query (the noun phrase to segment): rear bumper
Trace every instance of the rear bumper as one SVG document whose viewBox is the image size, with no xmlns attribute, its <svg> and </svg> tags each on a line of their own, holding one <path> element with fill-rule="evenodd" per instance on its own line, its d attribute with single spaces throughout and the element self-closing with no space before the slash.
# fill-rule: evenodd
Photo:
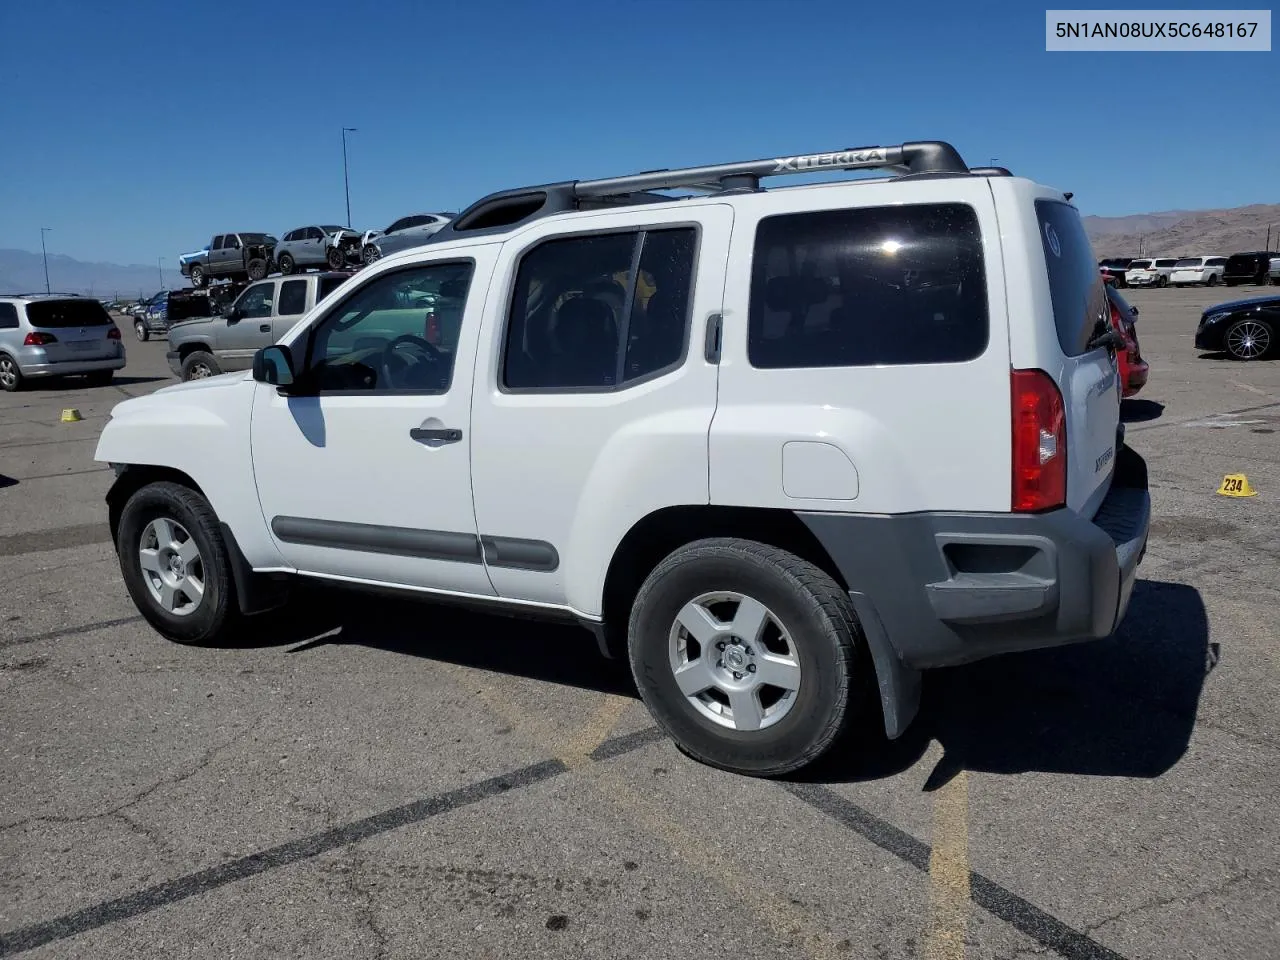
<svg viewBox="0 0 1280 960">
<path fill-rule="evenodd" d="M 1109 636 L 1123 618 L 1146 544 L 1151 515 L 1145 461 L 1128 447 L 1120 447 L 1111 491 L 1092 520 L 1066 509 L 1036 515 L 941 513 L 881 516 L 801 512 L 799 516 L 821 542 L 842 573 L 869 639 L 887 643 L 902 664 L 918 669 L 963 663 L 1005 653 L 1055 646 Z"/>
<path fill-rule="evenodd" d="M 59 362 L 44 362 L 28 364 L 20 364 L 20 370 L 25 379 L 81 374 L 122 369 L 126 364 L 126 357 L 122 355 L 116 357 L 87 360 Z"/>
</svg>

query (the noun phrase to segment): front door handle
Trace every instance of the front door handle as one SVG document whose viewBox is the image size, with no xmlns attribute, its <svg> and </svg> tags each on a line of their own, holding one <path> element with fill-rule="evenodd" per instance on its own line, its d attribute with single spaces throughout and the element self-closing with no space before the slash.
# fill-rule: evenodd
<svg viewBox="0 0 1280 960">
<path fill-rule="evenodd" d="M 261 324 L 259 328 L 261 332 L 267 333 L 271 332 L 271 326 L 268 324 Z"/>
<path fill-rule="evenodd" d="M 461 429 L 453 428 L 435 428 L 413 427 L 409 432 L 412 439 L 434 445 L 439 445 L 458 442 L 462 439 L 463 433 Z"/>
</svg>

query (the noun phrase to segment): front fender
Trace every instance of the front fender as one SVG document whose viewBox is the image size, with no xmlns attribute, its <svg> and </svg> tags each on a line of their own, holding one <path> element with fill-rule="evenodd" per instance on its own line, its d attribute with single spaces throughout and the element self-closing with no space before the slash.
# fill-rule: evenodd
<svg viewBox="0 0 1280 960">
<path fill-rule="evenodd" d="M 94 455 L 96 461 L 119 465 L 164 467 L 190 476 L 210 503 L 220 521 L 227 523 L 248 562 L 255 568 L 283 568 L 287 565 L 270 538 L 259 503 L 251 465 L 250 421 L 255 383 L 240 373 L 200 380 L 164 388 L 150 395 L 117 404 L 99 438 Z"/>
</svg>

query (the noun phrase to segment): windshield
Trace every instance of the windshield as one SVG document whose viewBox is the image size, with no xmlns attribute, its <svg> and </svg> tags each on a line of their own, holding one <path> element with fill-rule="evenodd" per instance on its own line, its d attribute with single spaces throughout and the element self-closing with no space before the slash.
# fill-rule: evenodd
<svg viewBox="0 0 1280 960">
<path fill-rule="evenodd" d="M 1130 269 L 1147 269 L 1151 267 L 1153 261 L 1147 260 L 1135 260 L 1130 265 Z"/>
<path fill-rule="evenodd" d="M 329 226 L 322 226 L 320 229 L 327 234 L 346 230 L 349 229 L 343 226 L 327 225 Z"/>
<path fill-rule="evenodd" d="M 43 328 L 65 328 L 109 325 L 113 322 L 101 304 L 95 300 L 45 300 L 28 303 L 26 308 L 27 318 L 32 326 Z"/>
<path fill-rule="evenodd" d="M 272 244 L 276 244 L 276 239 L 269 235 L 261 233 L 241 233 L 239 236 L 244 244 L 262 244 L 267 243 Z"/>
<path fill-rule="evenodd" d="M 1175 265 L 1177 267 L 1197 267 L 1201 266 L 1201 258 L 1185 258 L 1177 261 Z"/>
</svg>

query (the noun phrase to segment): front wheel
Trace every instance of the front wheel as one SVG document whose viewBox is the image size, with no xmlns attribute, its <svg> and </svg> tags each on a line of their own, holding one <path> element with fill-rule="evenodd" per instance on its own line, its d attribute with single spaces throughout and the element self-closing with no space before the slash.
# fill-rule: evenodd
<svg viewBox="0 0 1280 960">
<path fill-rule="evenodd" d="M 343 269 L 345 265 L 345 255 L 342 249 L 337 247 L 330 247 L 326 253 L 326 262 L 330 269 L 335 271 Z"/>
<path fill-rule="evenodd" d="M 1168 286 L 1169 282 L 1168 277 L 1162 274 L 1158 279 L 1157 284 L 1160 288 L 1164 288 Z"/>
<path fill-rule="evenodd" d="M 201 495 L 184 486 L 166 481 L 146 485 L 131 496 L 122 510 L 117 530 L 116 547 L 125 584 L 139 612 L 163 636 L 178 643 L 197 644 L 219 641 L 234 623 L 238 614 L 229 558 L 212 508 Z"/>
<path fill-rule="evenodd" d="M 289 253 L 283 253 L 278 257 L 277 265 L 281 274 L 286 276 L 291 275 L 295 272 L 296 266 L 294 259 Z"/>
<path fill-rule="evenodd" d="M 191 269 L 189 278 L 193 287 L 200 288 L 204 286 L 206 282 L 206 276 L 203 268 L 198 265 L 194 265 Z"/>
<path fill-rule="evenodd" d="M 376 246 L 370 244 L 363 247 L 361 254 L 362 263 L 366 266 L 370 265 L 375 262 L 380 258 L 380 254 Z"/>
<path fill-rule="evenodd" d="M 1243 361 L 1262 359 L 1270 353 L 1274 344 L 1274 331 L 1268 322 L 1252 319 L 1243 319 L 1235 322 L 1225 332 L 1224 341 L 1228 355 L 1233 359 Z"/>
<path fill-rule="evenodd" d="M 223 373 L 213 355 L 205 351 L 196 351 L 189 354 L 182 362 L 182 377 L 184 381 L 215 376 Z"/>
<path fill-rule="evenodd" d="M 143 322 L 137 321 L 134 325 L 136 339 L 141 342 L 145 342 L 149 340 L 149 331 Z"/>
<path fill-rule="evenodd" d="M 704 763 L 746 775 L 778 777 L 816 761 L 871 701 L 865 643 L 849 597 L 827 573 L 792 553 L 755 541 L 718 538 L 697 541 L 675 550 L 652 571 L 636 597 L 629 622 L 628 643 L 632 671 L 642 697 L 657 722 L 683 752 Z"/>
</svg>

